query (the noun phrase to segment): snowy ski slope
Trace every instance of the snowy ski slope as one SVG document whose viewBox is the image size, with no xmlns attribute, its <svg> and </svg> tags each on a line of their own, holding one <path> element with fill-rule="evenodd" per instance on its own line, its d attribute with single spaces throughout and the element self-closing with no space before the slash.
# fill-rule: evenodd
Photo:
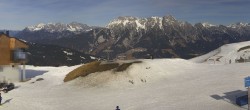
<svg viewBox="0 0 250 110">
<path fill-rule="evenodd" d="M 250 42 L 245 42 L 241 43 L 231 44 L 225 45 L 218 49 L 205 55 L 190 60 L 176 59 L 141 59 L 142 63 L 136 63 L 129 67 L 126 71 L 115 73 L 111 70 L 109 71 L 93 73 L 85 77 L 75 79 L 75 80 L 66 83 L 62 82 L 66 74 L 81 65 L 69 67 L 41 67 L 27 66 L 27 77 L 35 76 L 30 81 L 17 83 L 17 88 L 7 93 L 2 93 L 3 101 L 2 110 L 85 110 L 114 110 L 116 106 L 120 106 L 120 110 L 245 110 L 247 106 L 239 107 L 234 104 L 235 98 L 242 95 L 246 94 L 246 89 L 244 86 L 243 80 L 246 76 L 250 76 L 250 63 L 234 63 L 233 60 L 240 56 L 249 49 L 246 49 L 239 52 L 237 51 L 243 47 L 248 46 Z M 222 57 L 215 63 L 207 59 L 216 59 L 220 56 Z M 227 62 L 232 59 L 231 65 Z M 36 80 L 42 78 L 42 80 Z"/>
</svg>

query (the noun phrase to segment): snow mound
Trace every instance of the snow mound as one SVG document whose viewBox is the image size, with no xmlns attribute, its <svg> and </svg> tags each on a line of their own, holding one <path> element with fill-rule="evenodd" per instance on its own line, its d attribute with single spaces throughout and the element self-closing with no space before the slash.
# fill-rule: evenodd
<svg viewBox="0 0 250 110">
<path fill-rule="evenodd" d="M 210 52 L 207 54 L 191 59 L 189 60 L 191 61 L 199 63 L 219 64 L 229 64 L 239 62 L 241 62 L 241 60 L 248 61 L 250 58 L 250 41 L 245 41 L 247 42 L 234 43 L 230 44 L 226 44 L 215 50 Z"/>
<path fill-rule="evenodd" d="M 117 72 L 113 70 L 110 70 L 102 72 L 98 72 L 92 73 L 84 77 L 80 77 L 74 80 L 67 83 L 67 84 L 76 86 L 89 87 L 113 87 L 117 88 L 122 87 L 131 87 L 135 86 L 154 82 L 160 80 L 165 79 L 173 75 L 177 75 L 180 71 L 184 71 L 176 68 L 190 68 L 190 66 L 194 64 L 194 63 L 181 59 L 161 59 L 147 60 L 145 59 L 140 61 L 142 61 L 142 63 L 134 63 L 125 70 L 126 71 Z M 176 65 L 181 63 L 184 65 L 177 67 L 176 66 Z M 164 68 L 161 67 L 164 65 Z"/>
</svg>

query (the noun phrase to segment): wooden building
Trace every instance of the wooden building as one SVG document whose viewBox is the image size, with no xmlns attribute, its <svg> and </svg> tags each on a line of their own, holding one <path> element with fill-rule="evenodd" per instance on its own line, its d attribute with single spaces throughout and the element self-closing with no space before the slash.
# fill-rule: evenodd
<svg viewBox="0 0 250 110">
<path fill-rule="evenodd" d="M 8 34 L 0 33 L 0 81 L 9 81 L 13 82 L 22 80 L 22 75 L 20 74 L 25 72 L 25 62 L 27 61 L 26 58 L 26 51 L 28 47 L 28 45 L 24 42 L 20 40 L 9 36 Z M 20 65 L 23 65 L 23 69 L 21 69 Z"/>
</svg>

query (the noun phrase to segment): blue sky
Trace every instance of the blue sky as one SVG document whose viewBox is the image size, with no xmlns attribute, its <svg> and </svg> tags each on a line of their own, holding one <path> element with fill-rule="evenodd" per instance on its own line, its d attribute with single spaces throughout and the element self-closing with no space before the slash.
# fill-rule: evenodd
<svg viewBox="0 0 250 110">
<path fill-rule="evenodd" d="M 174 16 L 177 20 L 186 21 L 192 23 L 192 24 L 200 22 L 208 22 L 212 24 L 220 24 L 227 25 L 238 22 L 250 23 L 250 0 L 0 0 L 0 29 L 9 29 L 20 30 L 27 26 L 34 25 L 41 23 L 58 22 L 65 23 L 69 23 L 74 21 L 90 25 L 91 26 L 105 26 L 112 20 L 120 16 L 133 16 L 142 18 L 146 17 L 157 16 L 161 16 L 159 17 L 170 15 Z"/>
</svg>

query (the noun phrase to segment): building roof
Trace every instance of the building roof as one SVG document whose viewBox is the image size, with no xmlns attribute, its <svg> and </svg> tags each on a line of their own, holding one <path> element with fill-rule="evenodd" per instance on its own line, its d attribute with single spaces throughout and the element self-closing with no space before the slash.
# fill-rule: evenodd
<svg viewBox="0 0 250 110">
<path fill-rule="evenodd" d="M 14 37 L 12 37 L 2 32 L 1 34 L 0 32 L 0 38 L 4 36 L 10 38 L 11 39 L 12 38 L 16 40 L 17 42 L 23 44 L 21 45 L 25 45 L 25 48 L 28 48 L 28 44 L 24 41 Z"/>
</svg>

